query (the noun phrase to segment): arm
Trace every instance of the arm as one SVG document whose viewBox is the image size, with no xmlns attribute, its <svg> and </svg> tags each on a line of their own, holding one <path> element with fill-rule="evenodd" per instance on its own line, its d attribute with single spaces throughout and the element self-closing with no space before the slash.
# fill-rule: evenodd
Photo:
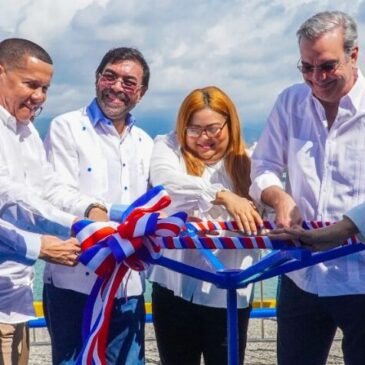
<svg viewBox="0 0 365 365">
<path fill-rule="evenodd" d="M 216 197 L 217 193 L 226 188 L 221 184 L 212 184 L 197 176 L 192 176 L 187 174 L 184 167 L 181 167 L 177 143 L 171 135 L 167 136 L 160 136 L 156 138 L 152 154 L 150 170 L 150 178 L 152 185 L 164 185 L 173 200 L 174 210 L 187 210 L 197 209 L 202 212 L 208 212 L 214 208 L 212 202 Z"/>
<path fill-rule="evenodd" d="M 47 157 L 52 167 L 52 172 L 46 171 L 44 176 L 49 176 L 50 186 L 47 190 L 48 192 L 48 199 L 54 204 L 64 210 L 69 211 L 79 216 L 86 216 L 95 220 L 108 220 L 107 213 L 108 209 L 100 199 L 80 193 L 80 184 L 79 180 L 80 170 L 80 164 L 76 141 L 67 121 L 61 116 L 52 121 L 47 135 L 44 142 L 44 146 L 46 150 Z M 56 179 L 62 176 L 62 183 Z M 57 173 L 54 174 L 53 169 Z"/>
<path fill-rule="evenodd" d="M 341 245 L 342 242 L 348 238 L 359 232 L 358 228 L 356 226 L 350 219 L 345 216 L 342 220 L 330 226 L 322 228 L 310 230 L 305 230 L 300 226 L 272 231 L 269 235 L 270 238 L 274 240 L 276 239 L 285 240 L 287 239 L 298 240 L 300 245 L 313 251 L 321 251 L 330 249 Z"/>
<path fill-rule="evenodd" d="M 336 247 L 340 245 L 345 240 L 356 234 L 359 234 L 360 240 L 365 241 L 365 202 L 353 208 L 345 214 L 342 220 L 330 226 L 313 230 L 305 230 L 299 226 L 296 226 L 289 229 L 284 229 L 272 231 L 269 235 L 271 239 L 298 239 L 303 246 L 315 251 L 320 251 Z"/>
<path fill-rule="evenodd" d="M 213 216 L 219 216 L 226 210 L 233 219 L 238 223 L 239 229 L 248 233 L 257 233 L 257 226 L 261 225 L 262 221 L 253 204 L 248 200 L 228 190 L 227 187 L 219 183 L 213 184 L 206 180 L 200 177 L 188 175 L 179 158 L 179 150 L 176 142 L 170 137 L 160 137 L 156 140 L 152 156 L 151 165 L 151 180 L 153 185 L 163 184 L 173 199 L 174 209 L 187 211 L 192 210 L 198 210 L 203 214 L 208 213 Z"/>
<path fill-rule="evenodd" d="M 77 262 L 77 253 L 81 250 L 75 239 L 64 241 L 52 236 L 43 236 L 25 231 L 21 230 L 5 221 L 0 220 L 0 262 L 8 261 L 9 260 L 19 262 L 28 265 L 34 264 L 37 258 L 41 258 L 47 261 L 68 265 L 75 265 Z"/>
<path fill-rule="evenodd" d="M 41 197 L 42 192 L 12 178 L 5 160 L 0 152 L 0 218 L 6 220 L 20 228 L 38 233 L 45 233 L 66 237 L 70 235 L 70 230 L 72 223 L 77 218 L 56 208 L 46 200 Z"/>
<path fill-rule="evenodd" d="M 279 97 L 270 115 L 266 126 L 261 136 L 253 154 L 251 162 L 251 176 L 252 184 L 250 188 L 250 194 L 255 201 L 266 204 L 274 209 L 276 214 L 276 222 L 278 226 L 287 227 L 301 222 L 301 215 L 294 201 L 289 194 L 285 192 L 282 177 L 287 165 L 288 126 L 286 122 L 288 118 L 284 109 L 281 105 Z"/>
<path fill-rule="evenodd" d="M 289 227 L 295 224 L 300 224 L 302 220 L 301 214 L 296 204 L 290 195 L 286 193 L 283 189 L 277 186 L 270 186 L 262 191 L 261 197 L 261 201 L 265 204 L 271 207 L 275 210 L 276 218 L 276 223 L 278 227 Z"/>
</svg>

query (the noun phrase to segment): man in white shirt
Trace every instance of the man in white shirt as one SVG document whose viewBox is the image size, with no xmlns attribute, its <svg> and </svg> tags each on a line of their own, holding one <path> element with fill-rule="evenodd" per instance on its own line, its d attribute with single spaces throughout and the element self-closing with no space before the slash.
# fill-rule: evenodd
<svg viewBox="0 0 365 365">
<path fill-rule="evenodd" d="M 68 191 L 56 180 L 51 166 L 46 160 L 44 148 L 37 132 L 31 122 L 37 111 L 45 101 L 53 71 L 52 60 L 46 51 L 35 43 L 24 39 L 12 38 L 0 42 L 0 209 L 0 217 L 18 228 L 42 234 L 50 234 L 65 238 L 69 238 L 71 225 L 77 217 L 60 210 L 48 202 L 52 199 L 61 202 Z M 28 334 L 26 322 L 35 317 L 31 285 L 34 275 L 32 267 L 8 260 L 0 263 L 0 364 L 25 364 L 28 358 Z M 65 246 L 56 238 L 52 238 L 54 249 L 40 254 L 57 261 L 73 265 L 77 259 L 78 248 L 75 240 L 69 240 Z M 18 233 L 29 243 L 30 235 L 25 232 L 15 231 L 7 226 L 2 237 L 2 246 L 11 245 L 10 239 L 14 239 L 12 250 L 19 250 L 22 243 Z M 38 251 L 33 242 L 27 249 Z M 48 244 L 48 250 L 53 246 Z"/>
<path fill-rule="evenodd" d="M 150 137 L 142 130 L 135 125 L 135 120 L 130 112 L 141 99 L 147 90 L 149 79 L 149 68 L 141 53 L 135 49 L 122 47 L 110 50 L 103 58 L 96 71 L 96 97 L 88 106 L 56 117 L 52 122 L 45 143 L 48 156 L 58 174 L 71 190 L 85 194 L 105 203 L 94 207 L 91 213 L 87 207 L 85 215 L 98 220 L 119 220 L 121 211 L 147 190 L 150 159 L 153 143 Z M 45 272 L 44 302 L 47 322 L 52 341 L 53 364 L 74 364 L 82 346 L 82 320 L 85 303 L 95 281 L 95 274 L 82 265 L 71 268 L 63 268 L 53 265 L 47 265 Z M 122 284 L 115 300 L 108 336 L 107 357 L 109 364 L 127 364 L 136 365 L 144 363 L 144 278 L 141 273 L 130 270 Z M 70 200 L 67 208 L 76 215 L 83 214 L 86 207 Z"/>
<path fill-rule="evenodd" d="M 365 200 L 364 138 L 365 132 L 365 80 L 357 65 L 358 56 L 357 29 L 355 21 L 345 13 L 335 11 L 318 13 L 302 24 L 297 33 L 300 53 L 298 68 L 302 73 L 305 83 L 292 86 L 281 93 L 276 102 L 252 158 L 252 186 L 250 192 L 255 199 L 275 209 L 277 226 L 288 227 L 305 220 L 332 221 L 340 220 L 346 211 Z M 343 345 L 345 364 L 358 365 L 365 363 L 365 253 L 360 253 L 323 263 L 282 276 L 278 305 L 278 365 L 307 364 L 325 364 L 334 335 L 338 327 L 343 331 Z M 288 173 L 284 191 L 281 179 L 284 170 Z"/>
</svg>

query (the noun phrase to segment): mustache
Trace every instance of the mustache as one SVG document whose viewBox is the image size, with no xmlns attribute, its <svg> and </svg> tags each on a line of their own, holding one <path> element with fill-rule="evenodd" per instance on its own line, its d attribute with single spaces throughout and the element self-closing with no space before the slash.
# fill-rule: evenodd
<svg viewBox="0 0 365 365">
<path fill-rule="evenodd" d="M 114 96 L 112 97 L 115 97 L 126 104 L 130 102 L 130 97 L 125 92 L 121 91 L 116 93 L 110 89 L 106 89 L 102 91 L 101 95 L 104 97 L 110 94 Z"/>
</svg>

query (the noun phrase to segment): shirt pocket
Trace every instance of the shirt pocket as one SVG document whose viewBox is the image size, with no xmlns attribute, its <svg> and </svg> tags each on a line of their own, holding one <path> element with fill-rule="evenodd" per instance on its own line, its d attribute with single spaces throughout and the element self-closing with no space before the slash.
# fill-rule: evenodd
<svg viewBox="0 0 365 365">
<path fill-rule="evenodd" d="M 318 163 L 320 159 L 318 148 L 318 143 L 314 142 L 310 140 L 305 140 L 294 138 L 289 139 L 288 158 L 288 167 L 290 179 L 290 183 L 293 190 L 294 189 L 298 188 L 300 192 L 302 186 L 305 181 L 311 181 L 318 176 Z"/>
<path fill-rule="evenodd" d="M 335 174 L 334 179 L 340 183 L 343 187 L 342 194 L 348 194 L 352 197 L 358 197 L 351 201 L 351 206 L 358 204 L 363 203 L 363 198 L 365 195 L 365 168 L 364 164 L 365 154 L 365 148 L 360 148 L 353 146 L 345 146 L 344 150 L 337 155 L 337 168 L 334 173 Z"/>
</svg>

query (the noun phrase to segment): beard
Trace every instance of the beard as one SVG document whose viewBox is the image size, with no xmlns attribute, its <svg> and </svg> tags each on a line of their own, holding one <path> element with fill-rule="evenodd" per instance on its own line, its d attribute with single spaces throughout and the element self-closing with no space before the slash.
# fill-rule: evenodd
<svg viewBox="0 0 365 365">
<path fill-rule="evenodd" d="M 100 92 L 97 92 L 97 100 L 99 105 L 103 112 L 108 118 L 112 120 L 122 118 L 131 110 L 134 106 L 129 95 L 122 91 L 117 93 L 112 91 L 111 89 L 105 89 Z"/>
</svg>

